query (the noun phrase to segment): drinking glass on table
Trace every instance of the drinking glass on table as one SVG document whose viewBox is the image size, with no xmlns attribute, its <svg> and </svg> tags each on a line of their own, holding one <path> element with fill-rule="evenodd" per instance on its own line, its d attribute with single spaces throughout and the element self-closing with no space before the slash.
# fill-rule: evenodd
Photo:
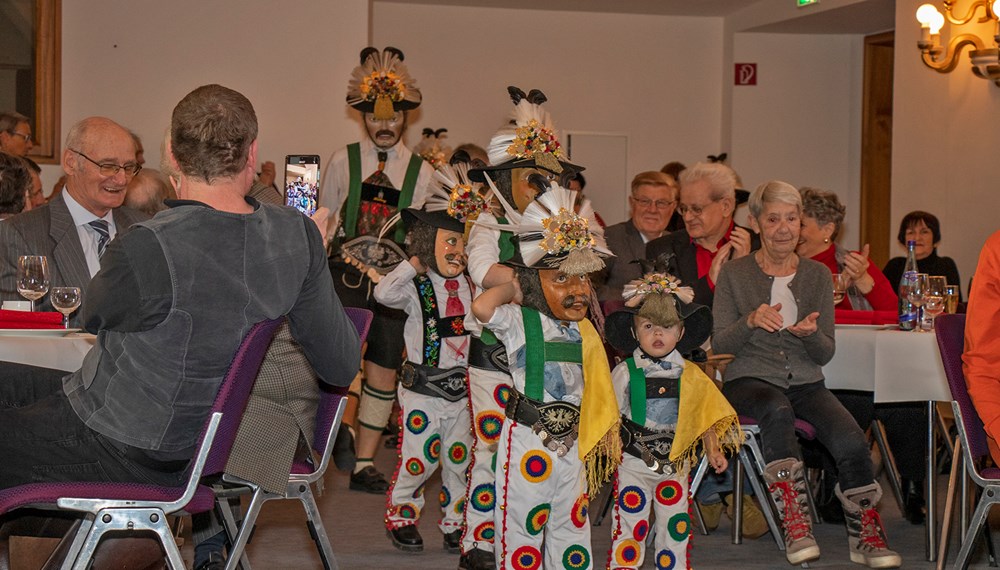
<svg viewBox="0 0 1000 570">
<path fill-rule="evenodd" d="M 31 310 L 34 311 L 34 305 L 35 301 L 45 296 L 49 290 L 49 275 L 46 256 L 30 255 L 19 256 L 16 283 L 19 294 L 31 302 Z"/>
<path fill-rule="evenodd" d="M 80 306 L 82 299 L 80 287 L 54 287 L 51 291 L 50 301 L 54 308 L 63 314 L 63 327 L 68 329 L 70 315 Z"/>
<path fill-rule="evenodd" d="M 945 311 L 949 314 L 953 314 L 957 312 L 959 297 L 959 286 L 950 284 L 946 286 L 946 292 Z"/>
<path fill-rule="evenodd" d="M 917 313 L 917 324 L 914 328 L 915 331 L 922 332 L 922 328 L 919 323 L 922 323 L 923 316 L 922 307 L 924 303 L 924 298 L 927 288 L 927 281 L 928 275 L 924 273 L 917 273 L 908 292 L 907 297 L 910 303 L 914 306 Z"/>
<path fill-rule="evenodd" d="M 833 301 L 835 306 L 842 302 L 845 296 L 848 284 L 848 277 L 846 274 L 838 273 L 832 273 L 833 287 Z"/>
<path fill-rule="evenodd" d="M 947 285 L 944 276 L 929 276 L 927 280 L 927 287 L 924 297 L 924 305 L 923 309 L 925 313 L 929 317 L 927 330 L 933 330 L 935 318 L 945 310 L 946 298 L 947 293 L 946 290 Z"/>
</svg>

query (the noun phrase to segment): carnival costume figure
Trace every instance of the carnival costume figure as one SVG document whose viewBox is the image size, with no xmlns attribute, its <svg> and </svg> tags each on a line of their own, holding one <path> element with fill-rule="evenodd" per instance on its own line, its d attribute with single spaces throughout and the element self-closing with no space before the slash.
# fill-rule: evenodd
<svg viewBox="0 0 1000 570">
<path fill-rule="evenodd" d="M 602 257 L 609 255 L 599 227 L 588 217 L 592 211 L 586 203 L 579 214 L 574 213 L 575 193 L 552 183 L 548 190 L 525 208 L 523 216 L 501 198 L 517 237 L 516 255 L 508 262 L 515 267 L 516 279 L 488 289 L 473 302 L 474 315 L 504 343 L 513 383 L 500 435 L 496 469 L 495 552 L 497 566 L 504 569 L 547 568 L 592 568 L 589 512 L 589 496 L 613 473 L 621 455 L 620 418 L 606 356 L 599 333 L 586 317 L 592 292 L 588 274 L 603 267 Z"/>
<path fill-rule="evenodd" d="M 468 495 L 460 567 L 464 570 L 489 570 L 494 568 L 494 510 L 496 503 L 495 475 L 496 453 L 504 417 L 504 407 L 510 395 L 511 378 L 507 368 L 505 348 L 490 331 L 482 329 L 474 318 L 469 318 L 466 325 L 473 336 L 470 357 L 470 403 L 474 437 Z M 527 94 L 515 87 L 507 87 L 515 107 L 508 122 L 493 137 L 487 151 L 491 165 L 470 170 L 470 179 L 490 185 L 520 215 L 536 195 L 548 190 L 551 180 L 559 180 L 562 187 L 582 168 L 568 162 L 556 135 L 549 115 L 541 106 L 547 98 L 539 90 L 532 90 Z M 503 264 L 514 256 L 514 239 L 508 220 L 501 208 L 497 213 L 484 212 L 478 218 L 487 224 L 475 224 L 470 231 L 468 247 L 469 264 L 468 271 L 479 291 L 513 279 L 513 269 Z"/>
<path fill-rule="evenodd" d="M 706 454 L 711 467 L 719 474 L 728 467 L 725 451 L 734 452 L 743 441 L 736 412 L 703 370 L 681 356 L 700 346 L 712 333 L 712 316 L 708 306 L 693 304 L 693 291 L 662 270 L 629 283 L 624 287 L 625 308 L 608 316 L 605 330 L 608 341 L 620 352 L 631 355 L 613 369 L 613 381 L 621 413 L 623 457 L 617 471 L 611 545 L 607 567 L 617 570 L 642 568 L 652 512 L 655 516 L 654 540 L 655 568 L 690 568 L 689 553 L 690 525 L 688 484 L 690 467 L 698 462 L 700 453 Z"/>
<path fill-rule="evenodd" d="M 339 296 L 344 305 L 371 309 L 374 315 L 363 364 L 364 378 L 357 422 L 357 459 L 350 481 L 351 489 L 381 494 L 386 492 L 389 484 L 373 465 L 375 451 L 392 409 L 397 370 L 402 363 L 404 314 L 376 302 L 371 296 L 372 284 L 408 258 L 401 248 L 406 233 L 401 224 L 384 237 L 379 232 L 390 218 L 407 207 L 420 208 L 424 203 L 434 169 L 419 156 L 411 152 L 402 142 L 408 112 L 421 104 L 421 94 L 403 62 L 403 52 L 389 46 L 382 51 L 369 47 L 360 52 L 360 66 L 354 69 L 348 85 L 347 104 L 359 111 L 368 137 L 333 153 L 320 189 L 319 203 L 335 213 L 330 220 L 331 250 L 330 267 Z"/>
</svg>

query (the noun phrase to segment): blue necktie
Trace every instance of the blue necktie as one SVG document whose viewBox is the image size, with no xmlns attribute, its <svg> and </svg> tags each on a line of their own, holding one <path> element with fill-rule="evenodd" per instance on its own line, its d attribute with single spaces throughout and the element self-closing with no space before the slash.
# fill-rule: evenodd
<svg viewBox="0 0 1000 570">
<path fill-rule="evenodd" d="M 110 227 L 108 221 L 101 219 L 90 221 L 88 224 L 91 227 L 99 234 L 98 245 L 98 256 L 101 257 L 104 253 L 110 240 Z"/>
</svg>

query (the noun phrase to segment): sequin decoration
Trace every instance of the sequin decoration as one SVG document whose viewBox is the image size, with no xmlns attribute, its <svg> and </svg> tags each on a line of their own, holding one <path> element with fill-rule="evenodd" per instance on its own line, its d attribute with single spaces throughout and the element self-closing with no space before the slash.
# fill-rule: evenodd
<svg viewBox="0 0 1000 570">
<path fill-rule="evenodd" d="M 518 548 L 512 553 L 511 566 L 514 570 L 538 570 L 541 566 L 542 561 L 540 551 L 536 548 L 526 545 Z"/>
<path fill-rule="evenodd" d="M 587 494 L 581 494 L 576 501 L 575 501 L 571 511 L 571 520 L 576 528 L 583 528 L 583 526 L 589 522 L 588 518 L 589 498 Z"/>
<path fill-rule="evenodd" d="M 635 514 L 640 512 L 645 508 L 646 502 L 646 498 L 642 490 L 636 486 L 627 486 L 619 492 L 619 505 L 626 513 Z"/>
<path fill-rule="evenodd" d="M 668 479 L 658 484 L 655 491 L 656 495 L 656 500 L 660 503 L 664 505 L 670 506 L 678 503 L 683 496 L 683 487 L 679 481 Z"/>
<path fill-rule="evenodd" d="M 424 449 L 425 456 L 429 462 L 434 463 L 439 460 L 441 451 L 441 438 L 439 434 L 436 434 L 432 436 L 425 442 Z"/>
<path fill-rule="evenodd" d="M 487 410 L 478 414 L 476 420 L 476 425 L 477 437 L 488 444 L 496 443 L 499 439 L 501 433 L 504 417 L 502 413 L 492 410 Z"/>
<path fill-rule="evenodd" d="M 590 565 L 590 554 L 587 548 L 581 545 L 577 544 L 569 547 L 564 551 L 563 560 L 563 565 L 566 570 L 577 570 L 583 568 L 588 568 Z"/>
<path fill-rule="evenodd" d="M 413 410 L 408 415 L 406 421 L 406 427 L 411 433 L 419 435 L 427 429 L 428 425 L 428 417 L 426 413 L 420 410 Z"/>
<path fill-rule="evenodd" d="M 523 456 L 521 462 L 521 473 L 525 480 L 532 483 L 539 483 L 545 481 L 551 473 L 551 461 L 546 453 L 538 451 L 531 451 Z"/>
<path fill-rule="evenodd" d="M 616 549 L 614 554 L 616 563 L 620 565 L 636 565 L 638 561 L 641 547 L 639 542 L 635 540 L 627 539 L 620 542 Z"/>
<path fill-rule="evenodd" d="M 465 462 L 468 457 L 468 450 L 465 444 L 461 442 L 455 442 L 449 449 L 449 458 L 452 463 L 457 465 Z"/>
<path fill-rule="evenodd" d="M 473 507 L 476 511 L 483 512 L 490 512 L 495 506 L 495 491 L 493 483 L 485 483 L 477 486 L 472 492 L 470 500 Z"/>
<path fill-rule="evenodd" d="M 669 533 L 673 540 L 680 542 L 687 538 L 690 534 L 691 528 L 690 521 L 690 517 L 687 512 L 675 514 L 669 521 L 667 525 Z"/>
<path fill-rule="evenodd" d="M 548 521 L 552 506 L 548 503 L 543 503 L 536 506 L 529 511 L 526 521 L 526 531 L 533 536 L 537 535 L 543 531 Z"/>
</svg>

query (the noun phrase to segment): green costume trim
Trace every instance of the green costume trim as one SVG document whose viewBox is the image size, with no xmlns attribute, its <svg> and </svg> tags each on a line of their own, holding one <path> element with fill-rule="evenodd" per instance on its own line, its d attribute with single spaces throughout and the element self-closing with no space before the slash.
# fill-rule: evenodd
<svg viewBox="0 0 1000 570">
<path fill-rule="evenodd" d="M 353 143 L 347 146 L 349 173 L 349 190 L 344 212 L 344 220 L 343 227 L 346 239 L 351 239 L 355 237 L 357 232 L 357 219 L 360 208 L 362 183 L 361 174 L 361 166 L 360 143 Z M 418 154 L 412 154 L 408 164 L 402 187 L 399 191 L 399 196 L 396 208 L 397 213 L 410 206 L 420 170 L 424 161 Z M 405 229 L 402 224 L 398 224 L 393 240 L 401 244 L 405 242 Z"/>
<path fill-rule="evenodd" d="M 522 319 L 524 324 L 526 365 L 525 366 L 525 395 L 529 398 L 540 402 L 544 401 L 544 363 L 549 362 L 564 362 L 582 364 L 582 342 L 573 342 L 545 341 L 539 311 L 526 307 L 521 307 Z"/>
</svg>

